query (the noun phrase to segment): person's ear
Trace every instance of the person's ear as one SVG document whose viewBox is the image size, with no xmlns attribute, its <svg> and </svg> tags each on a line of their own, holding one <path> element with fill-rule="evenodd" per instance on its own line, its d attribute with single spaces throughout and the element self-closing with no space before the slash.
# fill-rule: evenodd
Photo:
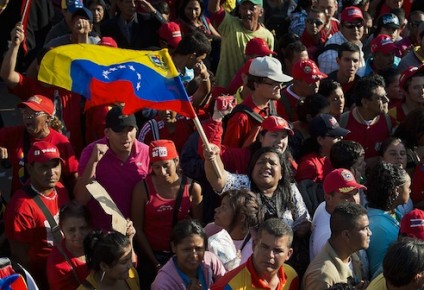
<svg viewBox="0 0 424 290">
<path fill-rule="evenodd" d="M 340 58 L 338 57 L 336 57 L 336 61 L 339 66 L 340 64 Z"/>
<path fill-rule="evenodd" d="M 26 163 L 25 165 L 26 169 L 29 174 L 30 176 L 33 169 L 33 165 L 29 163 Z"/>
<path fill-rule="evenodd" d="M 323 141 L 325 137 L 318 136 L 317 139 L 318 144 L 321 146 L 322 146 L 323 142 Z"/>
<path fill-rule="evenodd" d="M 293 253 L 293 248 L 289 248 L 287 256 L 285 260 L 286 261 L 288 261 L 292 255 Z"/>
<path fill-rule="evenodd" d="M 261 6 L 259 13 L 259 17 L 262 17 L 264 13 L 264 10 Z"/>
<path fill-rule="evenodd" d="M 109 268 L 109 266 L 105 263 L 104 262 L 100 262 L 100 263 L 99 265 L 102 272 L 106 272 Z"/>
<path fill-rule="evenodd" d="M 173 253 L 176 253 L 176 247 L 174 243 L 175 242 L 171 242 L 171 249 Z"/>
</svg>

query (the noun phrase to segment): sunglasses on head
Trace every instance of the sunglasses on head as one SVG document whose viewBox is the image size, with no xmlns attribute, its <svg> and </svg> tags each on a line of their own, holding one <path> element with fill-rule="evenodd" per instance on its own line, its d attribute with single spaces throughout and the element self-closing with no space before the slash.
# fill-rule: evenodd
<svg viewBox="0 0 424 290">
<path fill-rule="evenodd" d="M 306 22 L 309 24 L 315 24 L 316 26 L 320 26 L 324 24 L 321 20 L 317 19 L 308 18 L 307 20 L 306 18 Z"/>
</svg>

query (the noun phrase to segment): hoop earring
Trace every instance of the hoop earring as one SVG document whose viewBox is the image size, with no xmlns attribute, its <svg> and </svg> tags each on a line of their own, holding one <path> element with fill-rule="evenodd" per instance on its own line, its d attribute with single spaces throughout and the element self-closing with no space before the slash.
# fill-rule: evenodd
<svg viewBox="0 0 424 290">
<path fill-rule="evenodd" d="M 105 275 L 105 271 L 103 271 L 100 279 L 100 284 L 103 280 Z"/>
</svg>

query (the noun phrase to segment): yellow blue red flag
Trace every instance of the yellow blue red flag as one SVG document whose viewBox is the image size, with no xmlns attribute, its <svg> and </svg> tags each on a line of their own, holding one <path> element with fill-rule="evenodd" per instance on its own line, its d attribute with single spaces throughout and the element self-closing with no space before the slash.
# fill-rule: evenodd
<svg viewBox="0 0 424 290">
<path fill-rule="evenodd" d="M 89 107 L 110 104 L 117 102 L 125 102 L 124 113 L 129 114 L 146 107 L 161 110 L 172 110 L 182 115 L 192 118 L 196 116 L 179 76 L 178 72 L 167 50 L 153 51 L 141 51 L 122 49 L 90 44 L 72 44 L 58 47 L 53 49 L 46 54 L 42 60 L 38 76 L 39 80 L 77 93 L 89 99 Z"/>
</svg>

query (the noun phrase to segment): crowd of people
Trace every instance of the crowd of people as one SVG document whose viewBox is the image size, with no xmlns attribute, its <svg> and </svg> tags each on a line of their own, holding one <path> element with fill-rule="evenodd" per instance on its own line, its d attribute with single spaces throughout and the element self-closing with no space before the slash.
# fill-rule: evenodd
<svg viewBox="0 0 424 290">
<path fill-rule="evenodd" d="M 424 288 L 424 146 L 424 2 L 417 0 L 207 0 L 168 0 L 35 0 L 27 2 L 0 0 L 0 38 L 1 80 L 11 93 L 21 100 L 17 105 L 22 117 L 20 125 L 0 127 L 0 155 L 2 167 L 12 166 L 11 192 L 2 192 L 0 253 L 7 263 L 0 263 L 0 285 L 23 283 L 27 289 L 55 290 L 96 289 L 203 289 L 282 289 L 289 290 L 358 289 L 383 290 Z M 81 43 L 108 46 L 114 49 L 151 50 L 167 49 L 202 126 L 197 129 L 192 120 L 173 111 L 144 108 L 130 115 L 124 114 L 125 102 L 92 106 L 86 96 L 39 81 L 37 75 L 45 54 L 54 47 Z M 117 229 L 115 217 L 105 210 L 105 205 L 118 209 L 127 223 Z M 95 181 L 110 195 L 95 199 L 89 190 Z M 28 18 L 20 16 L 29 2 Z"/>
</svg>

